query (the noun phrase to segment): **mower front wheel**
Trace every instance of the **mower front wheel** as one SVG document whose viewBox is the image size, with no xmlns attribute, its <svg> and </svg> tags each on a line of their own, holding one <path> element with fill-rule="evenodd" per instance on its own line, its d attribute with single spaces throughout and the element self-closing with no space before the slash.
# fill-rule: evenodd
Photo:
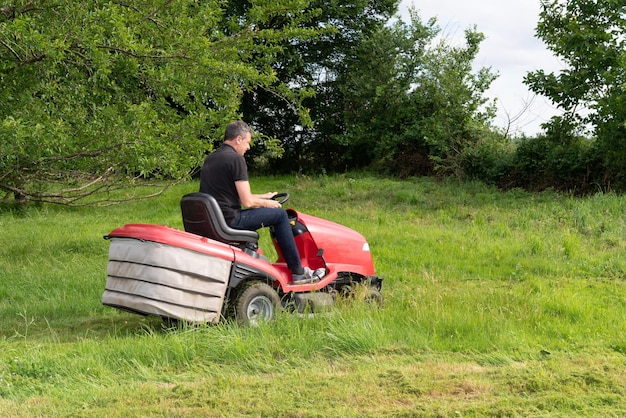
<svg viewBox="0 0 626 418">
<path fill-rule="evenodd" d="M 367 292 L 364 298 L 365 303 L 370 306 L 379 308 L 383 306 L 384 302 L 384 298 L 381 292 L 377 289 L 372 287 L 368 287 Z"/>
<path fill-rule="evenodd" d="M 263 322 L 270 321 L 275 318 L 276 312 L 280 304 L 280 298 L 277 292 L 268 284 L 261 282 L 250 282 L 239 294 L 235 302 L 235 319 L 239 322 L 245 325 L 256 326 Z"/>
<path fill-rule="evenodd" d="M 380 290 L 375 287 L 369 286 L 364 283 L 355 283 L 352 285 L 345 286 L 340 289 L 340 294 L 345 297 L 358 301 L 363 302 L 369 307 L 378 308 L 382 307 L 384 303 L 384 298 Z"/>
</svg>

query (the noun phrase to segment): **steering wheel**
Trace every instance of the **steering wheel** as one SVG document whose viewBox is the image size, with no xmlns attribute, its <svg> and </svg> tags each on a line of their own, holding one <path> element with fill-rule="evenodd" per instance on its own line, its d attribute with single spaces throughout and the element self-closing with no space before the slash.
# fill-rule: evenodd
<svg viewBox="0 0 626 418">
<path fill-rule="evenodd" d="M 281 205 L 286 202 L 289 198 L 290 197 L 289 193 L 278 193 L 272 197 L 273 200 L 277 200 Z"/>
</svg>

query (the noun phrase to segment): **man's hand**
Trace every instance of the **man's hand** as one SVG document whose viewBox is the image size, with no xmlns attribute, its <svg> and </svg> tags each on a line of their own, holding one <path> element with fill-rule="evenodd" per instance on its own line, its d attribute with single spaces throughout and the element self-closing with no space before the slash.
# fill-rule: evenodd
<svg viewBox="0 0 626 418">
<path fill-rule="evenodd" d="M 264 194 L 258 195 L 259 198 L 266 199 L 271 199 L 278 193 L 276 192 L 269 192 Z"/>
<path fill-rule="evenodd" d="M 241 180 L 234 183 L 243 206 L 247 208 L 256 208 L 260 207 L 275 208 L 281 208 L 282 206 L 279 202 L 271 199 L 278 193 L 274 192 L 271 192 L 263 194 L 252 194 L 250 188 L 249 182 L 246 180 Z"/>
<path fill-rule="evenodd" d="M 283 206 L 277 201 L 271 199 L 278 193 L 276 192 L 269 192 L 264 194 L 256 195 L 257 198 L 263 199 L 265 204 L 264 207 L 276 208 L 280 208 Z"/>
<path fill-rule="evenodd" d="M 265 201 L 269 204 L 265 207 L 276 208 L 281 208 L 282 206 L 279 202 L 271 199 L 265 199 Z"/>
</svg>

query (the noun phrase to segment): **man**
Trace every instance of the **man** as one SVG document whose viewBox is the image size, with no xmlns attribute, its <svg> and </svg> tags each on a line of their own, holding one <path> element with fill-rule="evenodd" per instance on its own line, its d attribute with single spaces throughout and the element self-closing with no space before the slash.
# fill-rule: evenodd
<svg viewBox="0 0 626 418">
<path fill-rule="evenodd" d="M 293 282 L 299 284 L 309 283 L 319 279 L 326 273 L 324 268 L 313 270 L 302 266 L 286 211 L 282 209 L 280 203 L 272 199 L 277 192 L 271 192 L 263 194 L 252 194 L 248 178 L 247 165 L 243 155 L 249 150 L 252 132 L 249 126 L 244 121 L 235 121 L 227 125 L 222 145 L 205 159 L 201 171 L 200 192 L 212 195 L 217 201 L 224 215 L 226 221 L 233 229 L 256 230 L 262 227 L 274 226 L 274 235 L 288 266 L 292 273 Z"/>
</svg>

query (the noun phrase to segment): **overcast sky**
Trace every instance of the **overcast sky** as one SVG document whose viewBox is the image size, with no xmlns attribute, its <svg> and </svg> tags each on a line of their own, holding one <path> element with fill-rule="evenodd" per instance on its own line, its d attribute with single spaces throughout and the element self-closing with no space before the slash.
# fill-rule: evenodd
<svg viewBox="0 0 626 418">
<path fill-rule="evenodd" d="M 562 67 L 557 60 L 541 41 L 534 37 L 536 26 L 539 18 L 540 0 L 522 0 L 514 1 L 492 0 L 401 0 L 399 11 L 402 17 L 408 17 L 408 10 L 411 6 L 417 10 L 422 21 L 427 22 L 430 18 L 435 17 L 444 37 L 451 42 L 464 39 L 464 30 L 476 24 L 479 32 L 485 33 L 486 39 L 480 44 L 480 52 L 474 63 L 475 68 L 489 67 L 499 75 L 487 93 L 488 97 L 498 99 L 498 116 L 494 122 L 499 126 L 507 125 L 507 113 L 512 117 L 522 112 L 526 104 L 530 104 L 530 108 L 512 125 L 512 130 L 532 135 L 541 131 L 540 125 L 558 112 L 544 96 L 535 96 L 523 83 L 523 77 L 530 71 L 541 69 L 547 72 L 559 71 Z"/>
</svg>

